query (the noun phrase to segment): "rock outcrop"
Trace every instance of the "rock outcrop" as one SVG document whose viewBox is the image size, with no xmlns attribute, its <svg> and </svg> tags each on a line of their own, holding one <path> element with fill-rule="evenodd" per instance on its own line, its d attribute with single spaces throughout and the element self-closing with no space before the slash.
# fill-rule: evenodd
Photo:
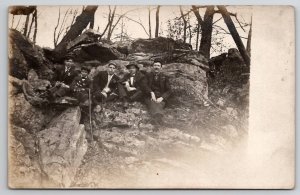
<svg viewBox="0 0 300 195">
<path fill-rule="evenodd" d="M 52 79 L 53 73 L 49 67 L 50 63 L 43 55 L 43 51 L 40 47 L 35 45 L 31 42 L 24 36 L 18 31 L 14 29 L 10 29 L 9 32 L 9 63 L 10 65 L 9 70 L 11 75 L 17 78 L 22 79 L 27 78 L 28 71 L 31 69 L 39 70 L 38 72 L 40 77 L 47 79 Z"/>
<path fill-rule="evenodd" d="M 154 61 L 159 58 L 163 63 L 163 71 L 170 79 L 172 94 L 165 109 L 163 126 L 157 127 L 149 114 L 145 105 L 138 102 L 130 103 L 128 108 L 123 107 L 123 102 L 105 103 L 98 105 L 93 109 L 91 119 L 92 123 L 90 127 L 90 119 L 85 109 L 68 105 L 56 104 L 52 110 L 43 95 L 50 85 L 50 79 L 46 79 L 49 62 L 46 57 L 51 57 L 51 50 L 35 47 L 19 33 L 12 30 L 11 35 L 10 61 L 11 65 L 9 81 L 10 96 L 9 107 L 11 141 L 10 154 L 14 157 L 22 159 L 10 165 L 16 167 L 16 171 L 10 171 L 13 179 L 26 175 L 36 181 L 37 177 L 44 182 L 32 184 L 41 187 L 118 187 L 122 183 L 126 183 L 126 178 L 136 178 L 135 173 L 139 172 L 139 168 L 153 170 L 158 166 L 173 167 L 184 170 L 188 165 L 167 155 L 195 151 L 207 152 L 215 154 L 223 152 L 233 147 L 235 142 L 244 134 L 243 128 L 239 119 L 247 119 L 248 94 L 249 82 L 232 83 L 237 77 L 240 82 L 244 70 L 240 71 L 240 65 L 245 68 L 234 50 L 230 56 L 224 55 L 216 59 L 213 66 L 217 66 L 220 74 L 214 75 L 216 80 L 210 80 L 208 89 L 207 74 L 211 69 L 213 62 L 209 62 L 201 53 L 192 50 L 189 45 L 168 38 L 142 39 L 115 44 L 99 39 L 100 35 L 92 30 L 88 30 L 67 45 L 68 57 L 72 58 L 80 66 L 88 66 L 92 69 L 89 76 L 92 80 L 99 71 L 105 70 L 107 62 L 115 62 L 117 66 L 117 75 L 121 77 L 128 72 L 126 65 L 133 61 L 138 63 L 143 74 L 149 72 Z M 91 135 L 94 139 L 89 148 L 87 140 L 91 141 Z M 210 106 L 204 105 L 210 100 Z M 236 77 L 231 77 L 232 72 Z"/>
<path fill-rule="evenodd" d="M 32 156 L 28 152 L 28 148 L 32 148 L 33 144 L 32 137 L 26 133 L 27 132 L 23 129 L 15 126 L 11 128 L 14 133 L 9 133 L 9 151 L 8 155 L 9 173 L 9 177 L 8 184 L 10 188 L 36 188 L 41 187 L 40 182 L 40 171 L 39 167 L 36 162 L 32 160 Z"/>
<path fill-rule="evenodd" d="M 85 138 L 85 129 L 83 124 L 79 124 L 81 115 L 79 107 L 71 107 L 66 110 L 60 115 L 53 119 L 49 124 L 46 129 L 40 131 L 37 135 L 39 142 L 40 153 L 41 163 L 43 166 L 43 172 L 47 173 L 49 183 L 45 182 L 45 188 L 48 184 L 50 188 L 52 186 L 59 187 L 69 187 L 74 179 L 76 172 L 87 149 L 87 142 Z"/>
<path fill-rule="evenodd" d="M 23 128 L 25 129 L 32 134 L 41 130 L 45 128 L 45 127 L 52 119 L 58 112 L 56 110 L 49 108 L 48 109 L 44 108 L 39 108 L 32 105 L 26 100 L 23 93 L 20 93 L 10 99 L 9 102 L 9 115 L 10 123 Z"/>
</svg>

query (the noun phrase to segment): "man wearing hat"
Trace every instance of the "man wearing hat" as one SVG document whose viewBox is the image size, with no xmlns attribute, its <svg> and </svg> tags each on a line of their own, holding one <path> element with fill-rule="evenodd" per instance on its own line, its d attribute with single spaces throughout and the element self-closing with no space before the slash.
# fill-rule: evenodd
<svg viewBox="0 0 300 195">
<path fill-rule="evenodd" d="M 70 92 L 70 85 L 74 79 L 78 74 L 78 71 L 76 71 L 75 66 L 75 65 L 72 59 L 67 59 L 64 61 L 64 65 L 55 65 L 54 68 L 54 73 L 55 73 L 52 84 L 53 86 L 54 87 L 50 89 L 50 99 L 55 100 L 53 99 L 59 98 L 64 96 L 68 96 Z"/>
<path fill-rule="evenodd" d="M 113 100 L 117 98 L 118 97 L 117 92 L 119 77 L 115 74 L 117 66 L 114 62 L 109 62 L 108 66 L 106 71 L 101 71 L 94 77 L 93 84 L 93 94 L 94 100 L 96 104 L 104 100 L 107 101 Z"/>
<path fill-rule="evenodd" d="M 167 100 L 171 94 L 171 90 L 169 80 L 169 78 L 161 72 L 162 68 L 162 66 L 161 62 L 157 60 L 152 66 L 152 71 L 146 75 L 148 81 L 148 85 L 150 89 L 150 93 L 148 95 L 145 100 L 145 102 L 148 108 L 150 114 L 153 118 L 153 121 L 158 124 L 162 124 L 163 120 L 163 110 L 167 101 Z"/>
<path fill-rule="evenodd" d="M 128 69 L 129 73 L 125 75 L 124 76 L 119 82 L 118 87 L 119 91 L 119 95 L 121 99 L 121 100 L 126 101 L 126 100 L 130 102 L 137 101 L 141 100 L 144 94 L 150 93 L 150 90 L 147 84 L 147 81 L 145 75 L 139 71 L 139 67 L 135 62 L 131 62 L 125 67 Z"/>
</svg>

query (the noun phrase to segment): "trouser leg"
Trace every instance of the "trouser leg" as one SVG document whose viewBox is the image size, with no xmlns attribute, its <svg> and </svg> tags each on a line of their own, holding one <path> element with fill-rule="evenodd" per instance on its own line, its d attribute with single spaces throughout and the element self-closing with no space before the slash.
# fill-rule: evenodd
<svg viewBox="0 0 300 195">
<path fill-rule="evenodd" d="M 133 102 L 134 101 L 140 101 L 142 99 L 143 95 L 142 91 L 138 90 L 136 91 L 134 91 L 130 92 L 129 97 L 129 101 Z"/>
<path fill-rule="evenodd" d="M 124 85 L 120 83 L 118 83 L 118 90 L 119 96 L 121 99 L 127 97 L 127 93 Z"/>
</svg>

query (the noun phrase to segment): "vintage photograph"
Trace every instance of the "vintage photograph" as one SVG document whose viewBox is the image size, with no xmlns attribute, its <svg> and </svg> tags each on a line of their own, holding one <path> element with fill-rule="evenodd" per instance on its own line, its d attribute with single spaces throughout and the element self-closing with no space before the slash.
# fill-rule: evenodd
<svg viewBox="0 0 300 195">
<path fill-rule="evenodd" d="M 123 6 L 119 5 L 83 6 L 9 6 L 8 11 L 9 104 L 8 155 L 8 184 L 10 188 L 33 188 L 150 189 L 187 188 L 235 188 L 234 182 L 228 183 L 223 170 L 233 162 L 226 159 L 230 156 L 237 162 L 246 154 L 249 130 L 249 95 L 251 67 L 251 47 L 253 10 L 252 6 L 201 5 L 167 6 L 163 5 L 141 6 Z M 224 180 L 223 185 L 217 184 L 220 179 Z"/>
</svg>

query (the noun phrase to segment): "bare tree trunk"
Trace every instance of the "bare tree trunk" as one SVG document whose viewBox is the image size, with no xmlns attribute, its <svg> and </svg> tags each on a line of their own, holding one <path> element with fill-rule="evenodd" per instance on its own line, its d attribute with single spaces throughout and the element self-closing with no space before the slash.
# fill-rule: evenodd
<svg viewBox="0 0 300 195">
<path fill-rule="evenodd" d="M 182 21 L 183 19 L 184 27 L 183 29 L 184 33 L 183 38 L 183 42 L 186 43 L 186 36 L 187 26 L 187 22 L 183 13 L 182 8 L 180 5 L 180 10 Z"/>
<path fill-rule="evenodd" d="M 114 18 L 115 16 L 116 6 L 114 6 L 114 9 L 111 15 L 111 17 L 108 30 L 107 40 L 110 40 L 112 35 L 113 30 L 112 29 Z"/>
<path fill-rule="evenodd" d="M 196 50 L 198 50 L 199 37 L 201 25 L 203 22 L 203 21 L 199 13 L 199 11 L 197 7 L 193 5 L 192 7 L 192 11 L 193 11 L 197 19 L 198 24 L 197 28 L 197 32 L 196 45 Z"/>
<path fill-rule="evenodd" d="M 157 38 L 159 33 L 159 16 L 160 6 L 157 6 L 156 15 L 156 23 L 155 34 L 155 38 Z"/>
<path fill-rule="evenodd" d="M 15 28 L 13 29 L 17 29 L 18 27 L 22 16 L 20 15 L 18 22 Z"/>
<path fill-rule="evenodd" d="M 251 55 L 251 44 L 252 30 L 252 16 L 251 18 L 250 29 L 248 35 L 247 43 L 246 50 L 249 56 L 250 59 Z"/>
<path fill-rule="evenodd" d="M 149 5 L 148 10 L 148 14 L 149 28 L 149 38 L 151 39 L 152 38 L 151 25 L 151 8 Z"/>
<path fill-rule="evenodd" d="M 123 38 L 124 28 L 124 22 L 122 17 L 121 30 L 120 41 L 123 42 Z"/>
<path fill-rule="evenodd" d="M 250 58 L 241 39 L 232 20 L 225 6 L 217 6 L 220 11 L 227 26 L 237 46 L 240 53 L 243 58 L 245 63 L 249 66 L 250 64 Z"/>
<path fill-rule="evenodd" d="M 214 11 L 214 6 L 207 6 L 204 17 L 204 19 L 201 25 L 202 34 L 201 39 L 199 51 L 200 52 L 208 59 L 210 58 L 211 39 L 212 37 L 212 27 Z"/>
<path fill-rule="evenodd" d="M 29 13 L 26 17 L 26 21 L 25 22 L 23 30 L 24 28 L 23 32 L 23 35 L 26 36 L 27 34 L 28 27 L 29 19 L 30 14 Z"/>
<path fill-rule="evenodd" d="M 111 10 L 109 5 L 109 10 L 108 21 L 106 26 L 104 30 L 101 35 L 102 38 L 106 32 L 108 28 L 111 23 Z"/>
<path fill-rule="evenodd" d="M 34 11 L 35 25 L 33 39 L 34 45 L 36 42 L 37 28 L 38 28 L 37 25 L 38 27 L 37 18 L 37 8 L 35 12 Z"/>
<path fill-rule="evenodd" d="M 61 41 L 55 48 L 53 54 L 53 60 L 58 60 L 58 61 L 64 58 L 67 53 L 67 44 L 81 34 L 84 29 L 85 29 L 92 19 L 94 14 L 98 7 L 99 6 L 87 6 L 80 15 L 76 18 L 76 22 L 71 26 L 69 31 L 66 34 Z"/>
<path fill-rule="evenodd" d="M 89 29 L 93 29 L 94 28 L 94 24 L 95 14 L 95 12 L 92 17 L 89 25 Z"/>
<path fill-rule="evenodd" d="M 32 26 L 35 20 L 35 14 L 36 10 L 35 10 L 32 15 L 32 19 L 31 22 L 27 36 L 29 39 L 31 32 Z"/>
<path fill-rule="evenodd" d="M 196 42 L 196 46 L 195 50 L 198 50 L 199 37 L 200 31 L 200 24 L 198 20 L 197 29 Z"/>
<path fill-rule="evenodd" d="M 192 33 L 191 29 L 190 18 L 189 13 L 188 16 L 188 23 L 189 37 L 189 43 L 191 46 Z"/>
</svg>

